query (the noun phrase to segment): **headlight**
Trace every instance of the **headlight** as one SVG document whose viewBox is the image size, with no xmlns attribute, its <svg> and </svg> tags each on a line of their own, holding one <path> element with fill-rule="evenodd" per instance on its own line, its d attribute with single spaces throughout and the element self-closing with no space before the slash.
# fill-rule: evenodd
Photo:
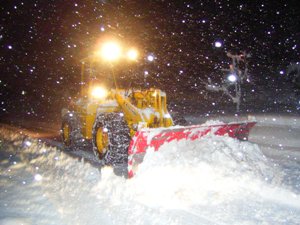
<svg viewBox="0 0 300 225">
<path fill-rule="evenodd" d="M 105 88 L 101 87 L 94 87 L 91 91 L 91 96 L 94 98 L 100 99 L 104 99 L 107 95 L 107 90 Z"/>
</svg>

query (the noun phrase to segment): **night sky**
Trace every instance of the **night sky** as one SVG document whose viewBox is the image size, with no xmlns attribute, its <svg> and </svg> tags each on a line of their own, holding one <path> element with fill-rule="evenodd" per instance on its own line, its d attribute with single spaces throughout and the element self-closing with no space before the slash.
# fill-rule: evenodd
<svg viewBox="0 0 300 225">
<path fill-rule="evenodd" d="M 251 82 L 244 90 L 252 92 L 252 97 L 262 95 L 264 89 L 281 96 L 285 89 L 290 89 L 293 93 L 292 78 L 287 76 L 286 69 L 289 64 L 299 62 L 300 32 L 300 7 L 297 1 L 218 1 L 103 1 L 91 0 L 79 1 L 37 0 L 10 1 L 2 1 L 0 8 L 0 66 L 1 70 L 0 81 L 0 117 L 5 118 L 13 116 L 42 118 L 46 119 L 58 115 L 68 99 L 79 91 L 80 68 L 79 61 L 95 48 L 96 43 L 106 37 L 112 36 L 129 45 L 136 46 L 140 51 L 142 58 L 136 66 L 128 68 L 127 72 L 122 73 L 137 86 L 142 85 L 145 71 L 149 73 L 147 80 L 150 86 L 158 87 L 167 91 L 170 103 L 192 101 L 201 105 L 215 102 L 216 107 L 230 101 L 225 97 L 216 99 L 216 95 L 206 91 L 202 81 L 209 77 L 215 80 L 220 80 L 221 68 L 227 68 L 230 61 L 226 56 L 226 52 L 239 53 L 245 50 L 251 54 L 250 65 Z M 148 55 L 154 55 L 154 61 L 149 63 L 146 59 Z M 223 44 L 220 48 L 214 47 L 217 40 Z"/>
</svg>

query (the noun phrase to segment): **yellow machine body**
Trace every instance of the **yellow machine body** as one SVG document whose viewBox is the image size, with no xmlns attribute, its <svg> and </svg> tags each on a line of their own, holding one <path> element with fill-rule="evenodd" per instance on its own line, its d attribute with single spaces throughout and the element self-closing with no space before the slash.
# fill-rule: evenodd
<svg viewBox="0 0 300 225">
<path fill-rule="evenodd" d="M 157 151 L 164 143 L 174 140 L 179 140 L 183 139 L 192 140 L 200 138 L 206 134 L 212 132 L 217 135 L 226 135 L 243 140 L 247 140 L 250 130 L 256 123 L 235 123 L 215 125 L 209 126 L 203 125 L 171 128 L 174 124 L 173 120 L 167 109 L 167 100 L 166 93 L 159 89 L 151 88 L 145 90 L 132 88 L 126 89 L 119 88 L 117 84 L 113 66 L 109 63 L 104 66 L 104 69 L 110 66 L 110 73 L 96 70 L 101 66 L 96 61 L 97 57 L 89 57 L 82 61 L 81 86 L 80 96 L 68 108 L 62 110 L 62 138 L 65 146 L 72 149 L 76 149 L 77 144 L 79 145 L 85 142 L 84 138 L 92 141 L 92 149 L 96 157 L 108 165 L 126 165 L 128 177 L 132 177 L 134 173 L 133 167 L 142 161 L 148 146 Z M 145 128 L 168 128 L 169 129 L 142 129 Z M 107 90 L 111 86 L 115 87 Z M 85 66 L 89 66 L 86 70 Z"/>
<path fill-rule="evenodd" d="M 114 68 L 109 64 L 101 66 L 101 63 L 97 62 L 97 57 L 88 57 L 82 61 L 81 84 L 80 96 L 66 109 L 62 109 L 62 136 L 65 146 L 75 148 L 87 140 L 91 140 L 94 152 L 97 158 L 104 159 L 108 152 L 112 152 L 107 160 L 114 159 L 109 162 L 115 164 L 119 157 L 123 157 L 121 161 L 124 163 L 128 158 L 123 155 L 128 155 L 128 147 L 131 141 L 130 137 L 133 137 L 137 132 L 143 128 L 154 128 L 169 127 L 174 125 L 173 120 L 167 109 L 167 100 L 166 93 L 158 89 L 153 88 L 145 89 L 136 89 L 132 88 L 126 89 L 119 88 L 117 84 Z"/>
<path fill-rule="evenodd" d="M 167 101 L 165 92 L 158 89 L 140 90 L 134 90 L 112 89 L 105 99 L 94 99 L 91 97 L 86 98 L 83 96 L 73 105 L 73 109 L 80 118 L 82 135 L 87 139 L 92 139 L 92 129 L 98 112 L 99 113 L 105 113 L 118 112 L 123 113 L 130 130 L 131 137 L 138 129 L 148 127 L 152 128 L 157 127 L 168 127 L 174 125 L 171 117 L 167 110 Z"/>
</svg>

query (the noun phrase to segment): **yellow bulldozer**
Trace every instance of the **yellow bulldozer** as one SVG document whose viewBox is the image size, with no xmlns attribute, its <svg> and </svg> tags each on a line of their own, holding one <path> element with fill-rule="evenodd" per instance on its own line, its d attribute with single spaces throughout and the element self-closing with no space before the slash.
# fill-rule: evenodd
<svg viewBox="0 0 300 225">
<path fill-rule="evenodd" d="M 167 97 L 165 92 L 159 89 L 151 88 L 145 90 L 132 88 L 128 89 L 122 89 L 118 87 L 116 74 L 115 76 L 111 62 L 108 62 L 103 66 L 110 67 L 112 81 L 114 88 L 109 89 L 104 85 L 105 81 L 100 79 L 96 68 L 99 67 L 99 54 L 97 54 L 82 60 L 81 77 L 81 89 L 80 96 L 77 100 L 72 102 L 67 109 L 62 109 L 62 125 L 61 130 L 63 142 L 66 148 L 75 149 L 88 139 L 92 142 L 92 148 L 95 156 L 105 164 L 116 165 L 125 165 L 127 168 L 126 172 L 130 178 L 135 173 L 136 165 L 142 162 L 143 157 L 149 147 L 158 150 L 160 146 L 166 142 L 175 141 L 186 139 L 194 140 L 210 133 L 218 135 L 227 135 L 236 138 L 243 139 L 247 139 L 250 130 L 256 123 L 235 123 L 206 126 L 197 125 L 191 126 L 176 126 L 167 108 Z M 101 54 L 106 54 L 110 60 L 115 59 L 118 49 L 113 43 L 104 44 Z M 133 51 L 126 54 L 130 58 L 134 59 L 136 55 Z"/>
</svg>

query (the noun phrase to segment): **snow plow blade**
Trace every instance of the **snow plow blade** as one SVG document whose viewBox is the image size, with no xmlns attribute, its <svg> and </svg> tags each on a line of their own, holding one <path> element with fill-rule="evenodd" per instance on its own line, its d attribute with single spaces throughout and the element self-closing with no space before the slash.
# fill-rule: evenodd
<svg viewBox="0 0 300 225">
<path fill-rule="evenodd" d="M 138 165 L 142 162 L 145 154 L 148 148 L 150 148 L 156 151 L 165 143 L 173 141 L 179 141 L 183 139 L 190 140 L 192 141 L 200 138 L 206 135 L 210 134 L 222 136 L 227 136 L 241 140 L 248 140 L 249 133 L 251 129 L 257 122 L 237 122 L 239 123 L 234 123 L 211 125 L 196 125 L 183 127 L 179 126 L 172 127 L 166 128 L 161 128 L 143 129 L 136 132 L 130 143 L 128 151 L 128 177 L 130 178 L 134 175 Z"/>
</svg>

